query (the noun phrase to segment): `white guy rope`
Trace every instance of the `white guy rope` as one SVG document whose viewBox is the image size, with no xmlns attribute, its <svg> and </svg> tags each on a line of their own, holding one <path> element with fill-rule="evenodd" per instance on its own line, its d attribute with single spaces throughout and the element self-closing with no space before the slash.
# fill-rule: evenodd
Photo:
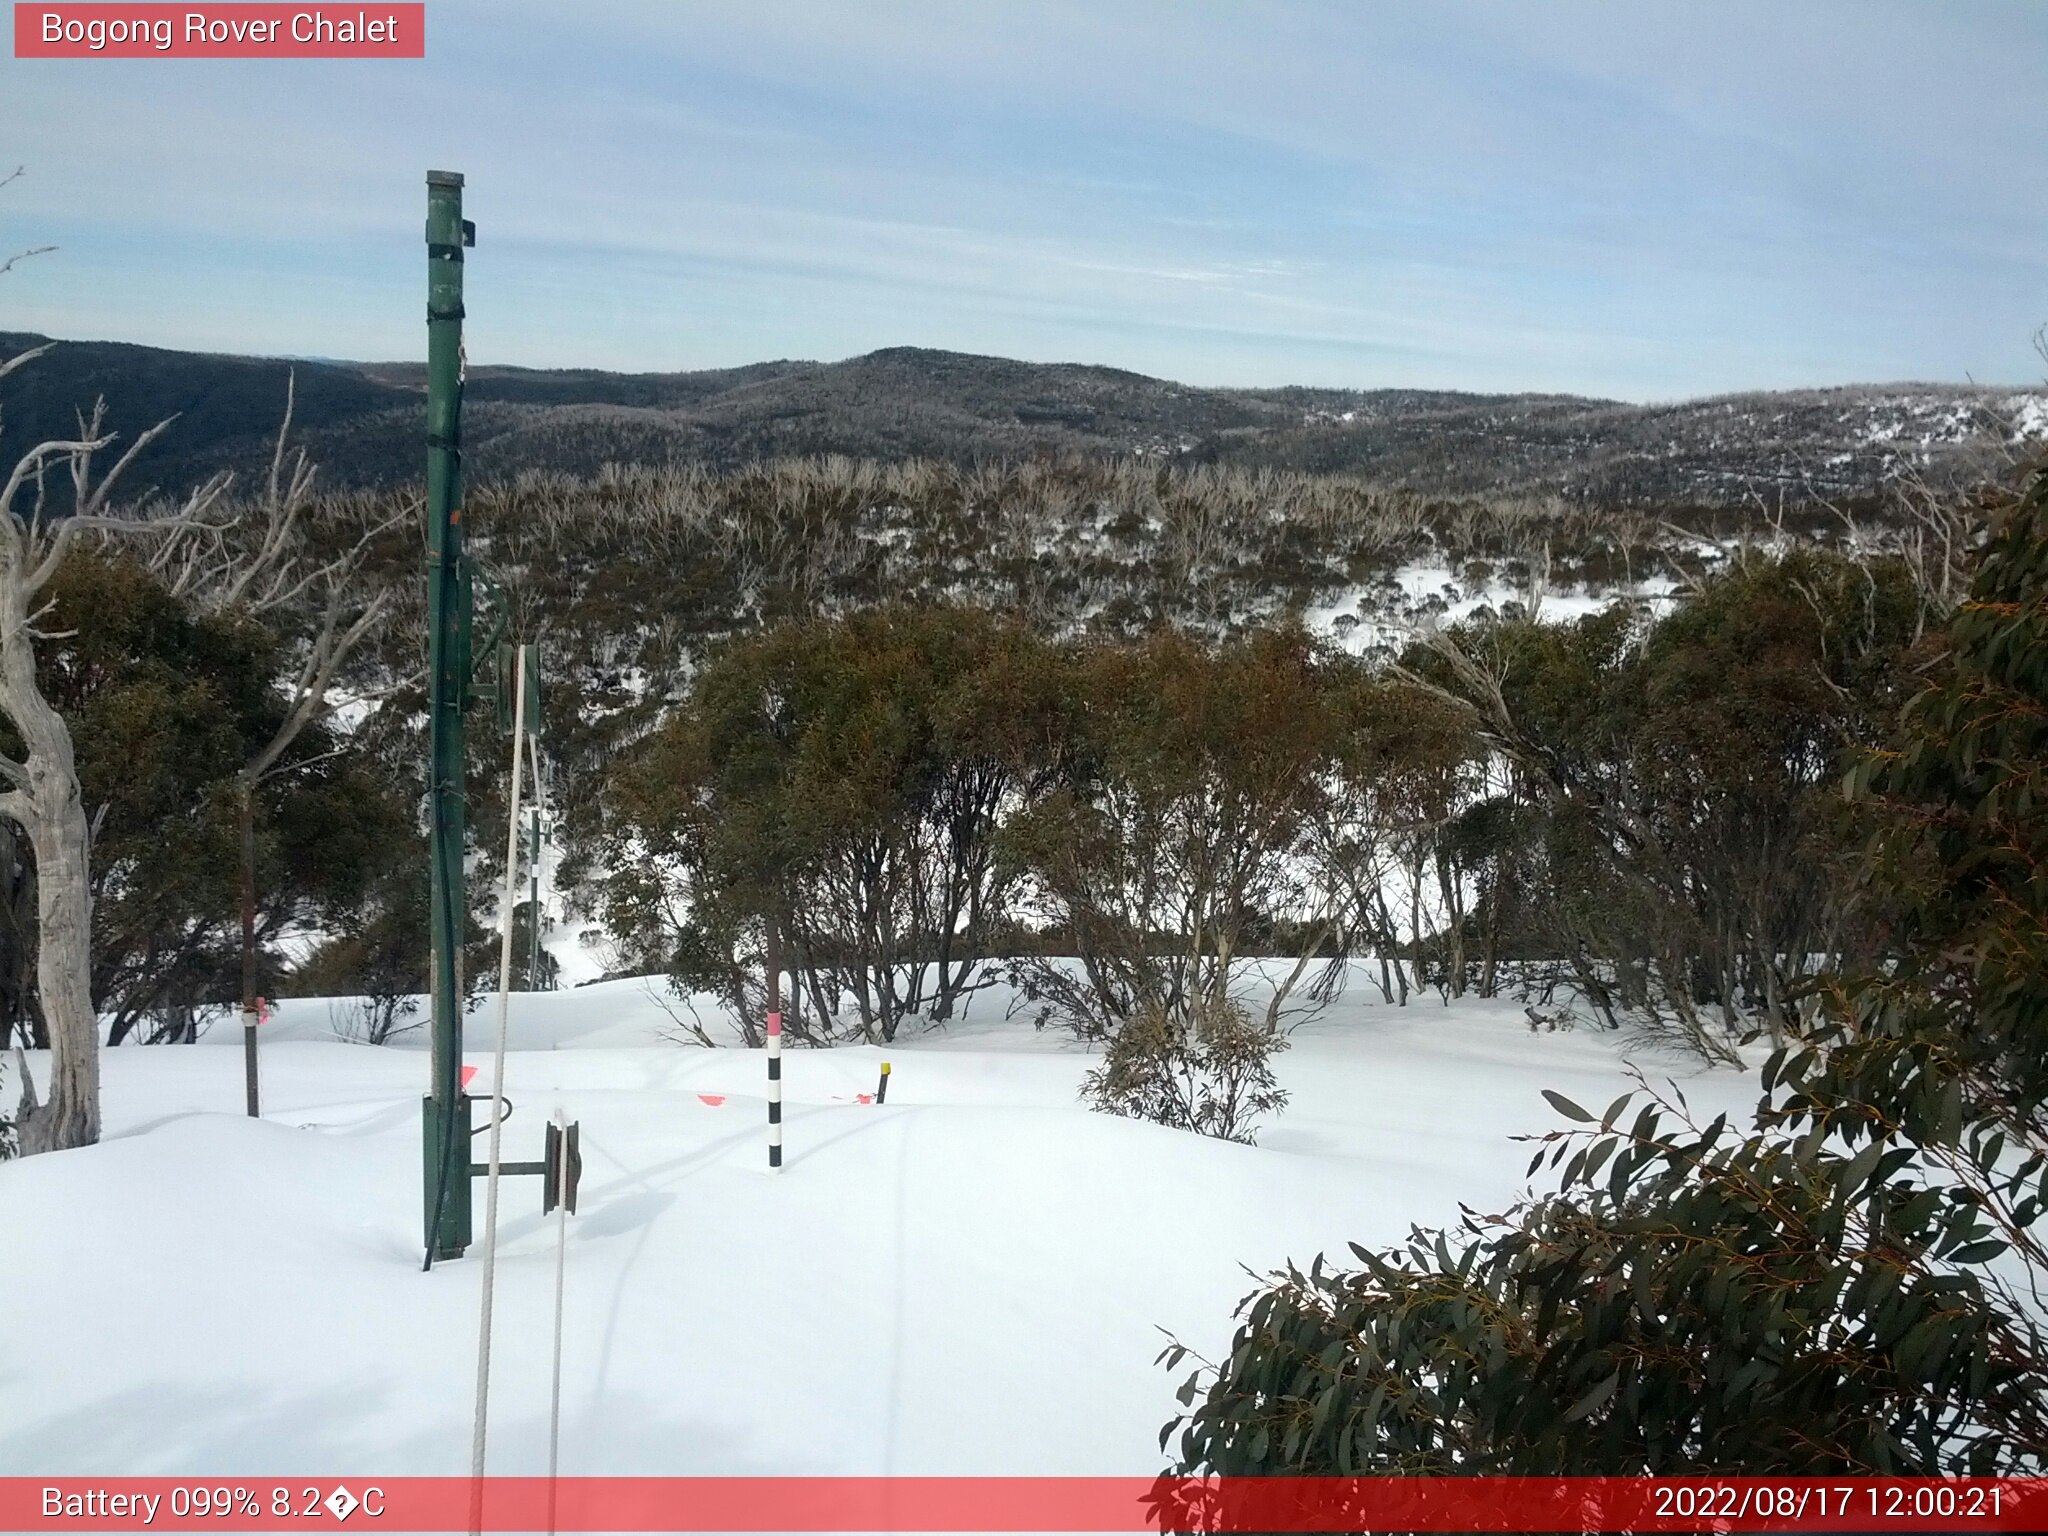
<svg viewBox="0 0 2048 1536">
<path fill-rule="evenodd" d="M 514 716 L 514 739 L 508 819 L 508 841 L 502 910 L 499 1003 L 493 1079 L 493 1119 L 490 1125 L 486 1213 L 471 1471 L 472 1482 L 471 1533 L 481 1532 L 481 1506 L 486 1449 L 487 1410 L 500 1170 L 500 1153 L 504 1103 L 503 1084 L 507 1045 L 514 899 L 517 874 L 523 753 L 525 746 L 525 646 L 515 650 L 518 658 Z"/>
</svg>

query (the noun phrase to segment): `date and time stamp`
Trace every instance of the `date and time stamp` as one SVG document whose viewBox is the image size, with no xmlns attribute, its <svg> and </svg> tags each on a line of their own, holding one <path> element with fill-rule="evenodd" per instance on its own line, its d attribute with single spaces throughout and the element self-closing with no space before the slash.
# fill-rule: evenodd
<svg viewBox="0 0 2048 1536">
<path fill-rule="evenodd" d="M 1912 1487 L 1872 1484 L 1720 1484 L 1692 1482 L 1653 1484 L 1650 1493 L 1651 1512 L 1658 1520 L 1781 1520 L 1797 1525 L 1811 1518 L 1834 1525 L 1853 1519 L 1881 1524 L 1979 1519 L 1995 1529 L 2006 1513 L 2003 1487 L 1974 1484 L 1922 1484 Z"/>
</svg>

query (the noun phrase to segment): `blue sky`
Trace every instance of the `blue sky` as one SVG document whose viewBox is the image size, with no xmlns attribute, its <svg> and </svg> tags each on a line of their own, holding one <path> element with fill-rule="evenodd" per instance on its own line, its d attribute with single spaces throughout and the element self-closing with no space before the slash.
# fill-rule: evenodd
<svg viewBox="0 0 2048 1536">
<path fill-rule="evenodd" d="M 399 359 L 423 351 L 423 171 L 461 169 L 481 241 L 468 269 L 469 353 L 481 362 L 671 370 L 783 357 L 836 358 L 900 343 L 1124 367 L 1194 383 L 1559 390 L 1649 401 L 1749 388 L 1902 379 L 2037 384 L 2048 369 L 2033 344 L 2048 312 L 2048 8 L 2028 0 L 1771 4 L 1248 0 L 588 0 L 574 5 L 431 0 L 425 61 L 0 60 L 0 169 L 28 168 L 0 197 L 0 256 L 29 244 L 61 247 L 0 277 L 0 328 L 237 352 Z"/>
</svg>

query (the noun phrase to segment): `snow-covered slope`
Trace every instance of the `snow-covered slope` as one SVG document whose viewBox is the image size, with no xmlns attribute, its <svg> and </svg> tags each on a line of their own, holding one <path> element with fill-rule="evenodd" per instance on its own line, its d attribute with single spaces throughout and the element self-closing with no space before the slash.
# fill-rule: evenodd
<svg viewBox="0 0 2048 1536">
<path fill-rule="evenodd" d="M 1557 1123 L 1538 1090 L 1551 1087 L 1599 1107 L 1628 1085 L 1610 1035 L 1532 1033 L 1510 1003 L 1381 1005 L 1363 983 L 1297 1034 L 1279 1069 L 1294 1099 L 1249 1148 L 1087 1112 L 1076 1098 L 1090 1056 L 978 1002 L 965 1022 L 893 1047 L 791 1052 L 786 1059 L 788 1166 L 765 1169 L 761 1053 L 667 1043 L 668 1016 L 640 981 L 513 998 L 506 1158 L 537 1157 L 542 1123 L 558 1104 L 584 1126 L 582 1209 L 569 1223 L 562 1470 L 566 1473 L 1151 1474 L 1177 1382 L 1152 1364 L 1166 1327 L 1206 1353 L 1228 1342 L 1231 1309 L 1258 1270 L 1456 1218 L 1457 1202 L 1498 1209 L 1520 1191 L 1529 1150 L 1508 1138 Z M 454 1474 L 466 1469 L 481 1252 L 419 1272 L 422 1050 L 338 1044 L 325 1001 L 297 1001 L 265 1028 L 263 1121 L 244 1119 L 237 1032 L 221 1029 L 199 1046 L 117 1049 L 105 1055 L 107 1139 L 90 1149 L 0 1165 L 0 1474 Z M 493 1377 L 492 1472 L 544 1471 L 554 1231 L 531 1178 L 506 1182 Z M 1709 1110 L 1753 1102 L 1752 1079 L 1651 1061 Z M 469 1020 L 469 1058 L 488 1079 L 494 1001 Z M 887 1105 L 862 1104 L 885 1054 L 895 1067 Z"/>
</svg>

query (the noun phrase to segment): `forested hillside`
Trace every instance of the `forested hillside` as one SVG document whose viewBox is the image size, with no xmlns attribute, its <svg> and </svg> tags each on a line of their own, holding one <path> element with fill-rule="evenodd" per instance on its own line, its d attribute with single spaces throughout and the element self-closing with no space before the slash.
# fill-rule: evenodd
<svg viewBox="0 0 2048 1536">
<path fill-rule="evenodd" d="M 588 477 L 609 464 L 735 469 L 766 458 L 834 454 L 893 462 L 926 457 L 965 466 L 1018 458 L 1079 456 L 1365 475 L 1384 486 L 1426 493 L 1557 495 L 1579 504 L 1659 509 L 1864 499 L 1905 477 L 1964 484 L 1994 471 L 2017 447 L 2048 433 L 2048 394 L 2024 389 L 1899 384 L 1759 394 L 1654 405 L 1539 394 L 1485 395 L 1403 390 L 1194 388 L 1106 367 L 1030 363 L 905 347 L 831 363 L 783 361 L 670 375 L 474 366 L 466 384 L 465 431 L 477 480 L 505 479 L 535 469 Z M 114 421 L 143 422 L 182 412 L 179 431 L 150 449 L 138 475 L 180 491 L 222 467 L 253 474 L 265 463 L 287 371 L 299 376 L 301 438 L 332 487 L 392 487 L 419 476 L 423 373 L 418 365 L 235 358 L 79 340 L 58 346 L 9 396 L 11 418 L 25 437 L 68 429 L 75 406 L 104 394 Z M 11 354 L 44 338 L 0 333 L 0 353 Z"/>
</svg>

